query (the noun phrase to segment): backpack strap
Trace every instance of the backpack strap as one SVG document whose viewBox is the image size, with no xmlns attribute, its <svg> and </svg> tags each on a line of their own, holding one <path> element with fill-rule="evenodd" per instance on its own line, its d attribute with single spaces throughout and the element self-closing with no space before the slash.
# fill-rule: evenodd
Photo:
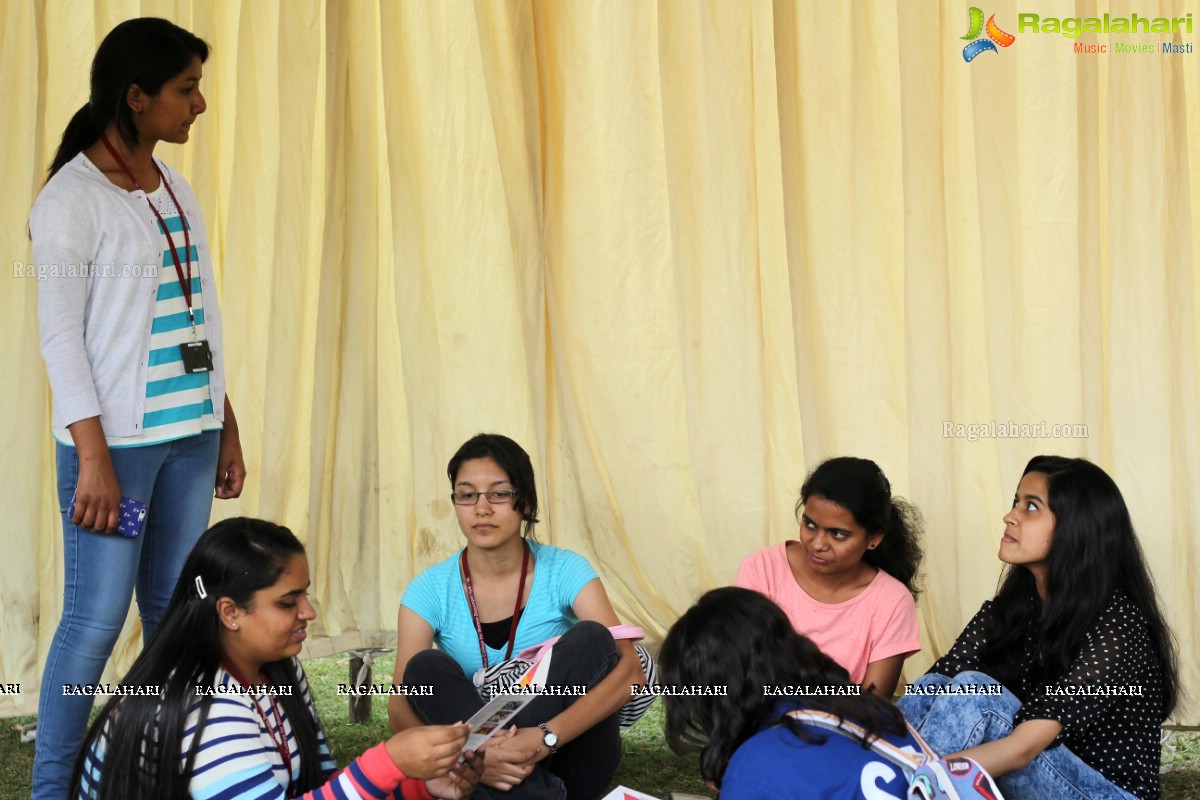
<svg viewBox="0 0 1200 800">
<path fill-rule="evenodd" d="M 916 769 L 937 757 L 924 741 L 911 726 L 907 726 L 909 732 L 922 748 L 922 754 L 913 754 L 877 736 L 872 738 L 869 745 L 870 749 L 900 768 L 906 775 L 911 776 Z M 861 743 L 867 740 L 868 734 L 866 730 L 855 723 L 825 712 L 810 710 L 797 710 L 788 713 L 789 717 L 818 728 L 835 732 Z"/>
<path fill-rule="evenodd" d="M 922 754 L 913 754 L 877 737 L 869 745 L 871 750 L 902 770 L 910 784 L 905 797 L 932 800 L 940 798 L 977 798 L 991 800 L 1005 800 L 995 781 L 984 768 L 969 758 L 959 757 L 949 760 L 938 756 L 912 726 L 906 723 L 908 732 L 921 748 Z M 835 732 L 860 743 L 865 741 L 866 731 L 861 726 L 825 712 L 806 710 L 789 712 L 788 716 L 814 727 Z M 970 765 L 970 771 L 964 773 L 959 765 L 959 761 Z"/>
<path fill-rule="evenodd" d="M 918 744 L 922 751 L 926 759 L 926 763 L 939 760 L 943 757 L 940 754 L 936 753 L 913 726 L 906 721 L 906 726 L 909 734 Z"/>
</svg>

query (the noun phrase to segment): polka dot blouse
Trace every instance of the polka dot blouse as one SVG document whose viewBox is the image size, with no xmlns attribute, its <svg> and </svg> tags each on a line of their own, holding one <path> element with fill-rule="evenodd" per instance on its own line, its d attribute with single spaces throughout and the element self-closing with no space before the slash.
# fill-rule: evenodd
<svg viewBox="0 0 1200 800">
<path fill-rule="evenodd" d="M 1033 719 L 1051 719 L 1063 724 L 1063 730 L 1050 747 L 1063 745 L 1113 783 L 1144 800 L 1156 800 L 1160 797 L 1159 774 L 1163 692 L 1162 677 L 1143 614 L 1122 592 L 1110 597 L 1094 626 L 1086 635 L 1067 672 L 1054 685 L 1041 685 L 1028 670 L 1020 676 L 1019 685 L 1006 687 L 1023 702 L 1013 724 Z M 980 671 L 987 644 L 987 631 L 993 603 L 988 600 L 967 626 L 950 651 L 933 665 L 929 672 L 953 677 L 964 670 Z M 1033 613 L 1025 636 L 1022 664 L 1033 665 L 1040 659 L 1036 644 L 1037 618 Z"/>
</svg>

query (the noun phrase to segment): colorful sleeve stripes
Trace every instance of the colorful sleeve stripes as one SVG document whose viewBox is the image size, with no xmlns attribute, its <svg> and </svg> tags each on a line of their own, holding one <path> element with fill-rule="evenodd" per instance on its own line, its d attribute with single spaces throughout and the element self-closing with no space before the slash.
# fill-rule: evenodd
<svg viewBox="0 0 1200 800">
<path fill-rule="evenodd" d="M 366 752 L 343 770 L 333 775 L 324 785 L 301 796 L 301 800 L 380 800 L 396 796 L 396 788 L 400 789 L 399 796 L 407 800 L 433 800 L 422 781 L 406 778 L 395 765 L 382 743 Z M 285 800 L 285 787 L 279 784 L 268 765 L 264 763 L 259 769 L 248 769 L 223 777 L 220 781 L 209 783 L 199 792 L 194 786 L 191 792 L 192 800 Z"/>
<path fill-rule="evenodd" d="M 287 768 L 295 775 L 299 773 L 299 757 L 290 723 L 283 714 L 284 735 L 288 743 L 291 763 L 286 768 L 281 762 L 271 733 L 280 738 L 278 727 L 269 732 L 262 725 L 262 718 L 252 710 L 250 697 L 233 695 L 211 699 L 212 711 L 204 731 L 189 789 L 193 800 L 284 800 L 286 794 Z M 300 663 L 295 663 L 300 690 L 306 705 L 316 720 L 321 771 L 329 776 L 324 785 L 302 796 L 306 800 L 370 800 L 394 797 L 398 786 L 404 800 L 432 800 L 421 781 L 408 780 L 392 760 L 383 744 L 373 747 L 341 771 L 337 771 L 312 701 L 310 689 Z M 217 683 L 229 687 L 233 680 L 222 668 L 218 673 Z M 189 727 L 183 749 L 187 750 L 189 736 L 194 734 L 194 727 Z M 189 726 L 195 726 L 195 719 L 189 718 Z"/>
<path fill-rule="evenodd" d="M 288 774 L 299 775 L 300 756 L 288 718 L 281 713 L 282 727 L 273 720 L 270 731 L 264 725 L 264 716 L 254 711 L 254 703 L 267 703 L 266 697 L 232 691 L 232 677 L 220 668 L 214 686 L 226 690 L 226 694 L 206 698 L 210 711 L 197 750 L 189 785 L 191 800 L 285 800 Z M 323 785 L 301 796 L 305 800 L 383 800 L 390 797 L 406 800 L 433 800 L 423 781 L 407 778 L 393 761 L 382 743 L 368 750 L 345 769 L 337 772 L 318 718 L 317 727 L 320 768 L 326 779 Z M 108 737 L 107 729 L 87 756 L 78 799 L 94 798 L 104 766 L 104 752 Z M 202 703 L 197 702 L 189 715 L 181 744 L 181 760 L 189 750 L 196 731 Z M 316 720 L 308 685 L 298 661 L 296 667 L 303 699 Z M 287 741 L 289 755 L 286 765 L 275 741 Z"/>
</svg>

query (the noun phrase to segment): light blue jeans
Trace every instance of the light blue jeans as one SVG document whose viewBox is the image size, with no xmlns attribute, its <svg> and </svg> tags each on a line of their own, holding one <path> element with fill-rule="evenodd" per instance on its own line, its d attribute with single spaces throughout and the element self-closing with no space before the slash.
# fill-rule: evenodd
<svg viewBox="0 0 1200 800">
<path fill-rule="evenodd" d="M 913 725 L 937 753 L 946 755 L 1007 736 L 1014 729 L 1013 721 L 1022 704 L 1008 689 L 1001 686 L 1001 694 L 956 694 L 934 695 L 906 694 L 898 700 L 898 705 L 909 723 Z M 1114 784 L 1064 746 L 1060 745 L 1044 751 L 1025 767 L 995 779 L 1007 800 L 1044 800 L 1048 798 L 1071 800 L 1138 800 L 1135 796 Z M 939 674 L 927 674 L 917 681 L 916 686 L 963 685 L 1000 685 L 995 679 L 981 672 L 965 671 L 952 679 Z"/>
<path fill-rule="evenodd" d="M 148 642 L 169 600 L 187 555 L 208 525 L 216 477 L 220 431 L 212 431 L 157 445 L 109 450 L 122 495 L 148 504 L 148 514 L 142 533 L 137 538 L 100 534 L 74 526 L 66 513 L 77 486 L 80 462 L 74 448 L 58 444 L 56 458 L 58 499 L 64 534 L 64 577 L 63 612 L 47 657 L 40 690 L 32 796 L 36 800 L 64 800 L 67 796 L 71 772 L 84 735 L 93 697 L 64 695 L 63 685 L 98 683 L 128 613 L 131 596 L 136 592 L 144 642 Z"/>
</svg>

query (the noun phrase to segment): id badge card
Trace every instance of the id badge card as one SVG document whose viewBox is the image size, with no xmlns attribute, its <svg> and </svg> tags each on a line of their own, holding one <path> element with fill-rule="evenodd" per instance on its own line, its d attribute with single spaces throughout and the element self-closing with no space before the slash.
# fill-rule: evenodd
<svg viewBox="0 0 1200 800">
<path fill-rule="evenodd" d="M 190 374 L 214 371 L 211 351 L 207 339 L 198 341 L 180 344 L 185 374 Z"/>
</svg>

